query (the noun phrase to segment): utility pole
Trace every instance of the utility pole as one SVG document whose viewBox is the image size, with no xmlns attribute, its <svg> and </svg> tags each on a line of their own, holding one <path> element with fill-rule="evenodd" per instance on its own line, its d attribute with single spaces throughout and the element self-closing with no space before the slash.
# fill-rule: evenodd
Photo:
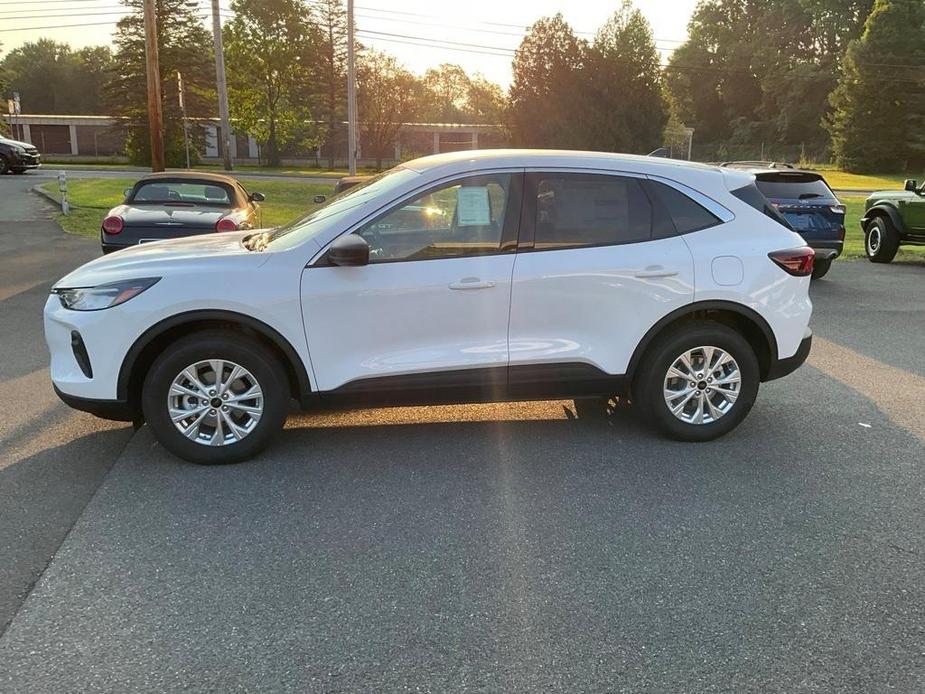
<svg viewBox="0 0 925 694">
<path fill-rule="evenodd" d="M 348 158 L 350 175 L 356 175 L 357 169 L 356 155 L 357 151 L 357 119 L 355 51 L 354 40 L 354 0 L 347 0 L 348 80 Z"/>
<path fill-rule="evenodd" d="M 219 111 L 221 123 L 223 163 L 225 171 L 231 171 L 233 167 L 230 146 L 230 124 L 222 38 L 219 11 L 219 0 L 212 0 L 211 4 L 212 10 L 212 21 Z"/>
<path fill-rule="evenodd" d="M 152 171 L 157 172 L 165 170 L 162 110 L 156 23 L 154 0 L 144 0 L 145 55 L 146 59 L 147 99 Z"/>
</svg>

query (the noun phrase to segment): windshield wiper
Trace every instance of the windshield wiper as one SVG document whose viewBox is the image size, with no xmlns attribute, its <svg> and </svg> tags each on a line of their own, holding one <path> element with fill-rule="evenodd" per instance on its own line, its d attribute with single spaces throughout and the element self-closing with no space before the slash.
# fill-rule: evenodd
<svg viewBox="0 0 925 694">
<path fill-rule="evenodd" d="M 802 193 L 804 194 L 800 194 L 799 199 L 803 200 L 804 199 L 809 199 L 822 197 L 822 194 L 816 193 Z"/>
</svg>

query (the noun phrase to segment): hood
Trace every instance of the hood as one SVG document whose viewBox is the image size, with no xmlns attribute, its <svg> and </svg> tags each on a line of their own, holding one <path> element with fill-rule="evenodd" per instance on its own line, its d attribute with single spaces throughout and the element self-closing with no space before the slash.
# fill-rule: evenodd
<svg viewBox="0 0 925 694">
<path fill-rule="evenodd" d="M 232 270 L 235 262 L 257 266 L 267 261 L 270 254 L 250 252 L 240 242 L 253 231 L 241 231 L 185 237 L 137 245 L 96 259 L 74 270 L 56 283 L 54 287 L 82 287 L 93 286 L 117 280 L 166 275 L 179 270 L 186 272 L 202 267 L 203 271 L 214 269 L 214 263 L 223 262 Z"/>
<path fill-rule="evenodd" d="M 894 200 L 909 199 L 918 197 L 917 194 L 911 191 L 892 189 L 894 190 L 885 190 L 875 192 L 868 197 L 868 201 L 887 200 Z"/>
<path fill-rule="evenodd" d="M 109 214 L 121 216 L 126 227 L 133 227 L 172 226 L 190 228 L 213 228 L 219 219 L 229 212 L 231 208 L 216 207 L 212 208 L 163 205 L 147 205 L 143 206 L 121 205 L 111 210 Z"/>
<path fill-rule="evenodd" d="M 32 144 L 27 142 L 18 141 L 6 138 L 0 137 L 0 144 L 15 145 L 24 148 L 30 149 L 36 147 Z"/>
</svg>

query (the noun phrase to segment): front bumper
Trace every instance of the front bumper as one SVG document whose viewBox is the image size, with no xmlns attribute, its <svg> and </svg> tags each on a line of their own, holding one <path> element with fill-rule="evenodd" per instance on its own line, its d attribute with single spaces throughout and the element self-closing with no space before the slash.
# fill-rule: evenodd
<svg viewBox="0 0 925 694">
<path fill-rule="evenodd" d="M 76 396 L 65 393 L 53 384 L 54 391 L 61 400 L 71 408 L 90 413 L 100 418 L 118 421 L 136 421 L 139 415 L 129 402 L 118 400 L 101 400 Z"/>
<path fill-rule="evenodd" d="M 37 153 L 31 153 L 27 152 L 23 154 L 15 151 L 10 158 L 10 167 L 14 169 L 33 169 L 40 168 L 41 164 L 41 155 Z"/>
<path fill-rule="evenodd" d="M 777 360 L 770 367 L 764 381 L 769 381 L 781 378 L 788 375 L 804 364 L 811 350 L 812 342 L 812 333 L 811 329 L 807 328 L 804 336 L 796 352 L 793 356 Z"/>
</svg>

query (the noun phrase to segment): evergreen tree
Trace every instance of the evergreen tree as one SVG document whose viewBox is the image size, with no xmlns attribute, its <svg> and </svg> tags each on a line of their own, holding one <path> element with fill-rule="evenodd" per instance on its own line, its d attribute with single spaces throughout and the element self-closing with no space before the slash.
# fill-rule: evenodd
<svg viewBox="0 0 925 694">
<path fill-rule="evenodd" d="M 191 118 L 212 117 L 216 111 L 214 62 L 211 36 L 202 23 L 196 0 L 155 0 L 166 162 L 168 166 L 182 166 L 185 162 L 182 116 L 179 105 L 177 72 L 182 72 L 187 115 Z M 143 0 L 121 0 L 132 12 L 118 21 L 114 39 L 116 49 L 108 80 L 104 89 L 105 99 L 113 115 L 125 117 L 129 122 L 126 150 L 133 163 L 149 165 L 151 160 L 147 113 L 147 94 Z M 200 151 L 205 133 L 199 128 L 190 128 L 192 139 L 191 154 Z"/>
<path fill-rule="evenodd" d="M 840 166 L 852 171 L 894 171 L 925 162 L 925 4 L 920 0 L 877 0 L 860 37 L 849 46 L 841 79 L 830 99 L 834 110 L 828 122 L 836 158 Z"/>
<path fill-rule="evenodd" d="M 589 50 L 582 72 L 583 118 L 574 124 L 583 137 L 582 148 L 595 150 L 645 153 L 660 146 L 664 127 L 668 119 L 667 106 L 662 94 L 660 63 L 650 25 L 638 9 L 634 9 L 630 0 L 625 1 L 598 32 Z"/>
<path fill-rule="evenodd" d="M 579 80 L 587 45 L 578 39 L 560 12 L 553 17 L 540 19 L 531 26 L 515 53 L 513 64 L 513 78 L 509 95 L 509 125 L 513 142 L 516 146 L 537 147 L 573 147 L 582 140 L 578 131 L 582 116 L 577 105 L 577 96 L 580 91 Z"/>
<path fill-rule="evenodd" d="M 236 15 L 224 27 L 224 44 L 228 76 L 230 109 L 236 122 L 264 145 L 267 165 L 280 166 L 282 148 L 288 145 L 314 146 L 318 142 L 317 130 L 312 117 L 313 80 L 316 52 L 322 36 L 301 0 L 233 0 L 231 7 Z"/>
<path fill-rule="evenodd" d="M 316 109 L 316 117 L 325 124 L 324 131 L 320 135 L 328 145 L 328 168 L 334 168 L 335 147 L 344 131 L 342 124 L 346 117 L 346 76 L 347 26 L 346 11 L 342 0 L 318 0 L 312 7 L 314 20 L 319 30 L 319 38 L 316 51 L 315 81 L 318 99 Z"/>
</svg>

